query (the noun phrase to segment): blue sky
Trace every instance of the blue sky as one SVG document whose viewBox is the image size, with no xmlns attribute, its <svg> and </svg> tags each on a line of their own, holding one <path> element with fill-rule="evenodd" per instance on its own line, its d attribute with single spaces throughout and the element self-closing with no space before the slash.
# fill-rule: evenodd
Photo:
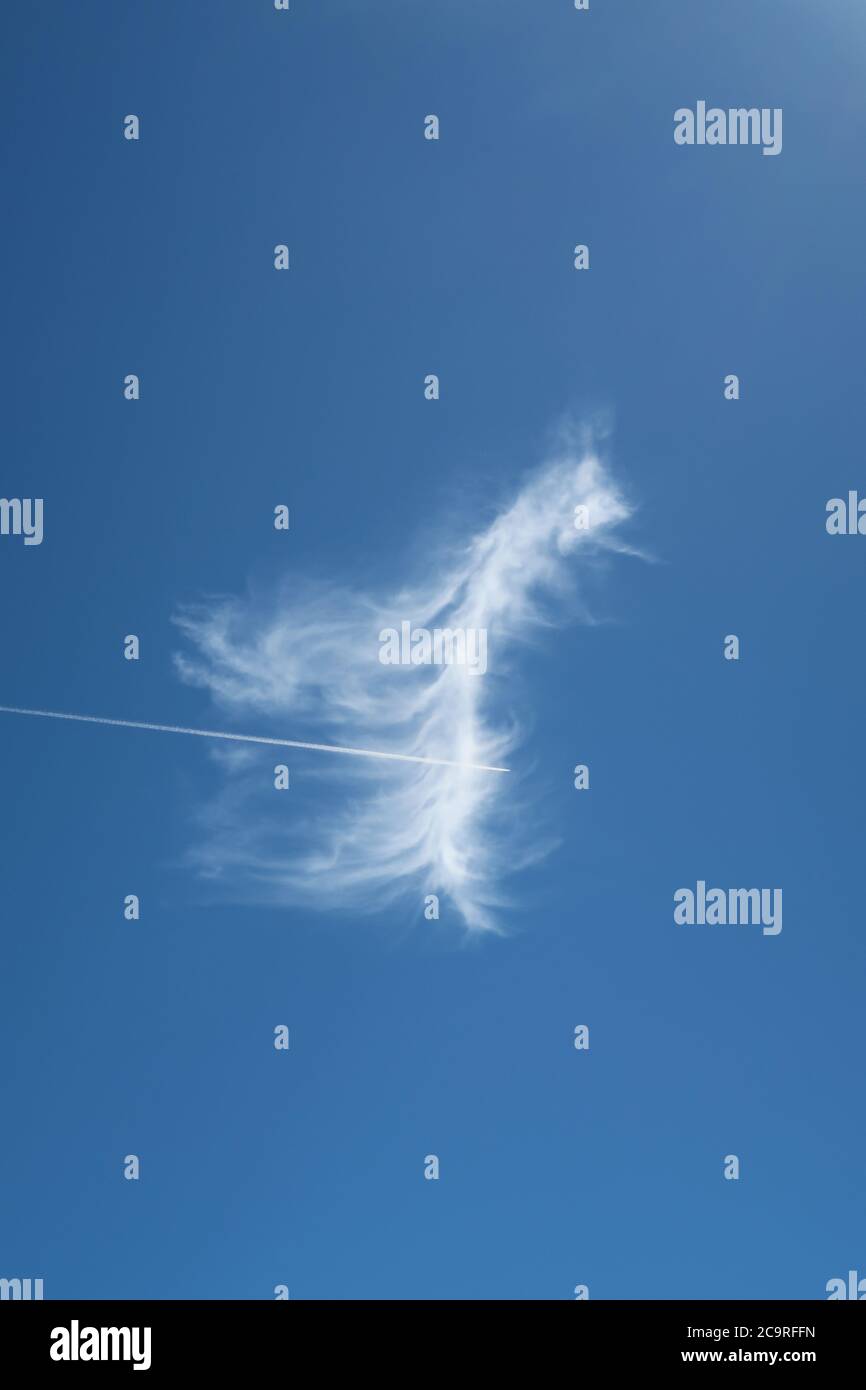
<svg viewBox="0 0 866 1390">
<path fill-rule="evenodd" d="M 864 483 L 862 363 L 866 16 L 858 3 L 666 0 L 577 11 L 565 0 L 296 2 L 282 15 L 265 0 L 5 8 L 0 63 L 6 172 L 3 496 L 45 498 L 44 544 L 1 537 L 3 703 L 330 741 L 314 710 L 231 708 L 176 669 L 191 645 L 175 621 L 183 605 L 235 600 L 251 622 L 267 610 L 294 631 L 311 593 L 383 594 L 442 581 L 446 550 L 484 532 L 543 468 L 561 420 L 605 420 L 605 475 L 628 501 L 618 552 L 574 571 L 575 589 L 492 682 L 490 720 L 520 722 L 505 798 L 509 854 L 540 832 L 558 841 L 544 861 L 502 879 L 501 932 L 470 932 L 452 904 L 427 923 L 414 884 L 371 911 L 323 880 L 322 900 L 264 902 L 231 869 L 216 882 L 198 870 L 232 771 L 199 740 L 3 716 L 3 1143 L 0 1147 L 0 1276 L 44 1277 L 46 1297 L 268 1298 L 284 1282 L 294 1298 L 569 1298 L 579 1282 L 596 1298 L 821 1298 L 828 1279 L 865 1266 L 862 1090 L 862 537 L 828 538 L 824 505 Z M 256 814 L 285 819 L 285 840 L 347 823 L 360 792 L 352 771 L 304 753 L 290 756 L 291 790 Z M 784 152 L 676 147 L 672 113 L 695 102 L 784 108 Z M 674 926 L 673 891 L 696 882 L 784 888 L 784 930 Z M 269 779 L 275 758 L 265 749 L 243 771 Z M 292 507 L 289 534 L 269 525 L 277 502 Z M 387 799 L 400 776 L 383 767 L 372 788 Z M 291 271 L 273 271 L 273 245 L 291 246 Z M 122 399 L 125 373 L 141 375 L 141 401 Z M 571 268 L 576 242 L 591 246 L 590 272 Z M 141 896 L 141 921 L 123 921 L 125 894 Z M 141 115 L 140 142 L 121 138 L 128 112 Z M 441 400 L 423 400 L 426 373 L 441 374 Z M 576 762 L 590 765 L 591 790 L 572 789 Z M 141 636 L 141 661 L 122 660 L 128 632 Z M 740 635 L 741 660 L 722 660 L 726 633 Z M 141 1181 L 121 1177 L 127 1153 L 141 1156 Z M 422 139 L 427 113 L 440 115 L 441 140 Z M 741 376 L 741 400 L 722 398 L 727 373 Z M 288 1054 L 271 1046 L 278 1023 L 292 1029 Z M 722 1180 L 728 1153 L 740 1156 L 740 1181 Z M 590 1025 L 589 1052 L 571 1046 L 578 1023 Z M 441 1161 L 439 1182 L 422 1178 L 428 1153 Z"/>
</svg>

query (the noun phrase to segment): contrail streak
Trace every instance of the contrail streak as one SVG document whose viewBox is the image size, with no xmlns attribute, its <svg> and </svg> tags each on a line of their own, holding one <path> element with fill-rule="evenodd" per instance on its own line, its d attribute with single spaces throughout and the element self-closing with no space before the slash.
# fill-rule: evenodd
<svg viewBox="0 0 866 1390">
<path fill-rule="evenodd" d="M 144 730 L 181 734 L 210 738 L 341 754 L 499 773 L 507 773 L 510 769 L 414 755 L 250 735 L 118 719 L 89 715 L 24 708 L 0 706 L 0 713 L 7 713 Z"/>
</svg>

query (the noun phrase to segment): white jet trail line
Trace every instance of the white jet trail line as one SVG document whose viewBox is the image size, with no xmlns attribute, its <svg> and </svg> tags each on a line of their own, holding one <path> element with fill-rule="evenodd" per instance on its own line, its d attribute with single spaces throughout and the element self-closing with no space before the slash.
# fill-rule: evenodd
<svg viewBox="0 0 866 1390">
<path fill-rule="evenodd" d="M 507 768 L 406 754 L 266 737 L 96 716 L 25 708 L 0 706 L 0 713 L 7 713 L 143 730 L 182 734 L 209 738 L 332 753 L 498 773 L 510 772 Z"/>
</svg>

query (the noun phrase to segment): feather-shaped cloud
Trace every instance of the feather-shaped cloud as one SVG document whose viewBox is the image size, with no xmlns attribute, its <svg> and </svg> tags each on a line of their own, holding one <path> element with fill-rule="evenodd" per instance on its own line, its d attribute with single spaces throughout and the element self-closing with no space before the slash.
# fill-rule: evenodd
<svg viewBox="0 0 866 1390">
<path fill-rule="evenodd" d="M 314 585 L 253 600 L 224 600 L 182 611 L 177 619 L 193 651 L 176 659 L 182 679 L 207 688 L 226 714 L 278 716 L 292 738 L 304 724 L 319 738 L 477 764 L 505 764 L 519 743 L 525 722 L 506 702 L 519 650 L 553 620 L 558 600 L 575 591 L 580 569 L 603 549 L 627 550 L 616 529 L 631 513 L 588 437 L 564 430 L 552 455 L 490 523 L 449 550 L 438 579 L 398 588 L 391 594 L 362 595 L 356 589 Z M 223 756 L 226 790 L 207 814 L 205 842 L 196 855 L 202 868 L 273 902 L 375 910 L 407 893 L 444 895 L 471 930 L 496 930 L 505 901 L 504 877 L 545 850 L 514 823 L 513 775 L 500 776 L 463 767 L 378 763 L 317 769 L 322 776 L 339 775 L 341 784 L 321 820 L 277 817 L 257 799 L 262 777 L 249 775 L 251 754 L 237 749 Z M 481 676 L 463 665 L 389 666 L 380 662 L 380 633 L 405 621 L 417 628 L 485 631 L 489 669 Z M 576 507 L 586 507 L 587 528 L 575 527 Z"/>
</svg>

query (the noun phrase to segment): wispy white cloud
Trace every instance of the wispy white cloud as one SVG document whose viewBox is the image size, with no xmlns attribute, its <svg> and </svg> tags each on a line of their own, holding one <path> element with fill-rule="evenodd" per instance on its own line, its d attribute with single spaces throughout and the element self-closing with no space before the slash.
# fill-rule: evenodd
<svg viewBox="0 0 866 1390">
<path fill-rule="evenodd" d="M 261 597 L 215 601 L 182 611 L 176 619 L 191 644 L 191 653 L 176 659 L 183 680 L 207 688 L 226 716 L 278 716 L 292 738 L 306 724 L 317 738 L 475 764 L 506 765 L 520 742 L 527 722 L 508 701 L 519 651 L 555 622 L 567 595 L 580 596 L 580 571 L 605 550 L 627 550 L 616 529 L 631 514 L 588 435 L 564 428 L 548 460 L 486 525 L 469 537 L 444 536 L 437 561 L 425 560 L 439 577 L 378 594 L 313 583 Z M 224 792 L 207 813 L 204 843 L 196 854 L 202 870 L 269 901 L 374 910 L 413 890 L 418 906 L 427 892 L 449 900 L 471 930 L 496 929 L 506 902 L 505 877 L 547 849 L 515 822 L 514 775 L 498 776 L 466 768 L 400 764 L 318 769 L 317 774 L 341 779 L 324 817 L 312 819 L 298 809 L 288 818 L 260 804 L 261 775 L 251 776 L 251 754 L 236 749 L 224 763 Z M 488 672 L 477 676 L 462 666 L 389 666 L 379 663 L 379 633 L 404 621 L 423 628 L 484 629 L 488 635 Z M 588 507 L 589 529 L 574 528 L 575 506 Z"/>
</svg>

